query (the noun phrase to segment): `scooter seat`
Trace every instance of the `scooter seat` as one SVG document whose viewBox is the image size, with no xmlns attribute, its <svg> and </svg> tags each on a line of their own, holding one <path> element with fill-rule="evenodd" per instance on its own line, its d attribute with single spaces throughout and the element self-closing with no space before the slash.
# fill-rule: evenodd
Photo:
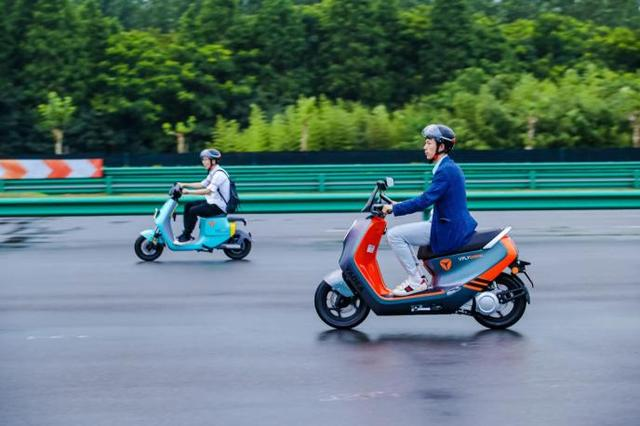
<svg viewBox="0 0 640 426">
<path fill-rule="evenodd" d="M 246 227 L 247 222 L 244 218 L 236 216 L 227 216 L 227 220 L 230 222 L 242 222 Z"/>
<path fill-rule="evenodd" d="M 435 254 L 431 249 L 431 245 L 420 246 L 417 257 L 422 260 L 425 260 L 437 257 L 452 255 L 467 252 L 474 251 L 482 249 L 485 245 L 502 232 L 502 228 L 501 229 L 493 230 L 474 233 L 470 241 L 464 246 L 453 251 Z"/>
</svg>

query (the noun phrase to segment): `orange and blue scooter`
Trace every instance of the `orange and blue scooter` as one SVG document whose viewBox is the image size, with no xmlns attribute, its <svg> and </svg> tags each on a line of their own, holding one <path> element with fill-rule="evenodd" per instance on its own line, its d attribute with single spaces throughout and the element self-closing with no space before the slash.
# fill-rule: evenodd
<svg viewBox="0 0 640 426">
<path fill-rule="evenodd" d="M 515 243 L 509 235 L 510 227 L 483 232 L 476 232 L 469 243 L 454 252 L 434 254 L 428 246 L 419 247 L 418 256 L 427 272 L 431 274 L 433 286 L 425 292 L 404 296 L 393 296 L 384 281 L 377 260 L 378 250 L 381 238 L 388 226 L 381 210 L 383 204 L 393 202 L 383 193 L 394 184 L 392 178 L 378 181 L 362 211 L 368 213 L 366 220 L 354 221 L 344 238 L 342 253 L 339 260 L 340 268 L 326 276 L 317 288 L 315 295 L 315 307 L 320 319 L 330 326 L 339 329 L 350 329 L 364 321 L 372 309 L 377 315 L 413 315 L 458 314 L 471 316 L 486 328 L 505 329 L 515 324 L 521 318 L 530 299 L 529 292 L 519 275 L 524 273 L 533 288 L 533 283 L 524 269 L 531 263 L 520 260 Z"/>
</svg>

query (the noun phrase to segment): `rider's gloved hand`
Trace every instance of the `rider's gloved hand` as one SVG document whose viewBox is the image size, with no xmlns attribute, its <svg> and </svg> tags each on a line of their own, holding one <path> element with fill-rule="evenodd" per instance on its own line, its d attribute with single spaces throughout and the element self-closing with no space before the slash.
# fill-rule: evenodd
<svg viewBox="0 0 640 426">
<path fill-rule="evenodd" d="M 383 213 L 386 215 L 391 214 L 393 210 L 393 206 L 390 204 L 385 204 L 387 205 L 383 205 L 381 211 L 382 209 L 382 213 Z"/>
</svg>

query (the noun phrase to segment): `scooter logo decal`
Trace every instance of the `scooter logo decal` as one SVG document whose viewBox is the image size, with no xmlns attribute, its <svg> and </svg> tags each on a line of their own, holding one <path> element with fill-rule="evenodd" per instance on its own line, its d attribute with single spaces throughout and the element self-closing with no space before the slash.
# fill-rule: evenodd
<svg viewBox="0 0 640 426">
<path fill-rule="evenodd" d="M 447 271 L 451 268 L 452 264 L 451 260 L 447 258 L 446 259 L 442 259 L 440 262 L 440 266 L 441 266 L 443 270 Z"/>
<path fill-rule="evenodd" d="M 431 307 L 422 305 L 411 305 L 411 312 L 427 311 L 431 311 Z"/>
</svg>

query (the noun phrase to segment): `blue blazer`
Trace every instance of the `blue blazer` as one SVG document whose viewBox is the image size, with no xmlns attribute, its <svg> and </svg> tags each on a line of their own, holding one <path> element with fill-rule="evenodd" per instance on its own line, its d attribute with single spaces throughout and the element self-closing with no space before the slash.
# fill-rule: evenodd
<svg viewBox="0 0 640 426">
<path fill-rule="evenodd" d="M 393 216 L 401 216 L 424 210 L 433 204 L 433 212 L 430 239 L 431 250 L 435 253 L 443 253 L 453 251 L 463 246 L 469 242 L 477 226 L 477 222 L 469 213 L 466 200 L 465 179 L 462 171 L 458 165 L 447 156 L 440 163 L 429 187 L 422 195 L 393 205 Z"/>
</svg>

